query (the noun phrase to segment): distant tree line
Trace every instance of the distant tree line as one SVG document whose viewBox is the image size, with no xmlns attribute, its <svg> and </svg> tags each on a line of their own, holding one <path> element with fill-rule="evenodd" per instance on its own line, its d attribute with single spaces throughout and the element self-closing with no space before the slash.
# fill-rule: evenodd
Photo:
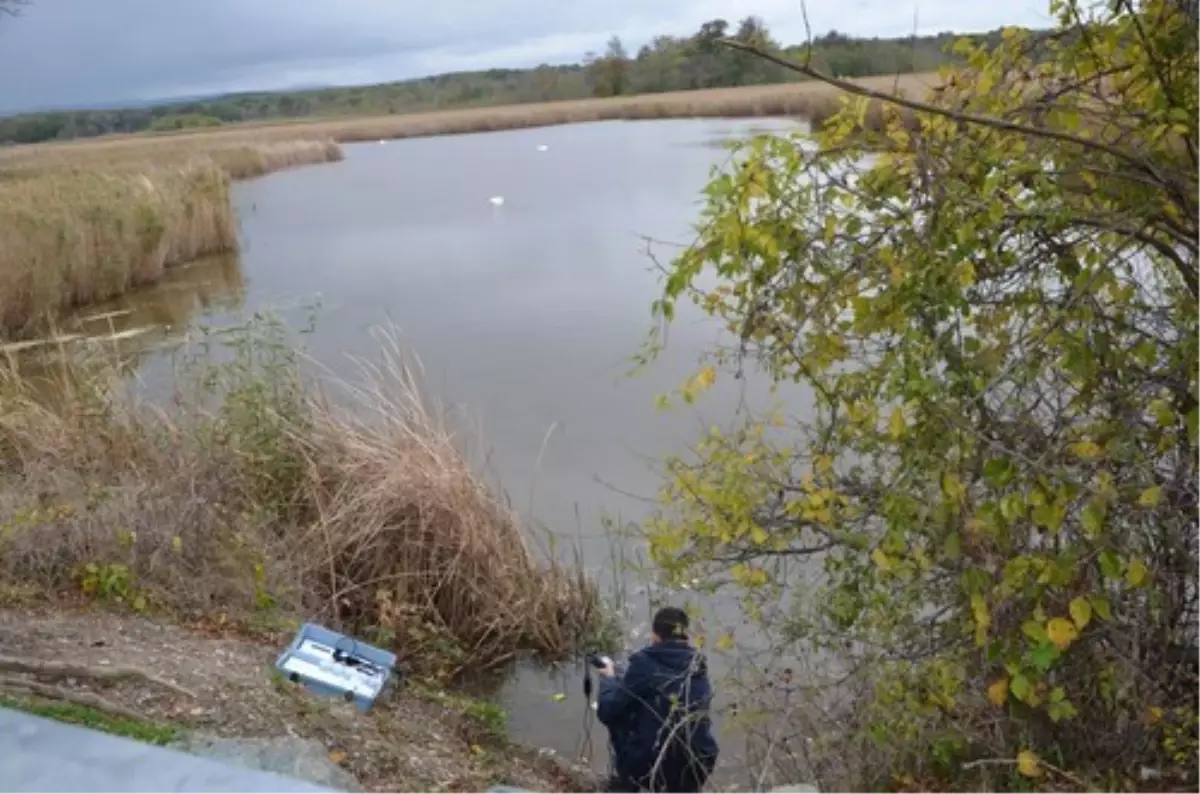
<svg viewBox="0 0 1200 794">
<path fill-rule="evenodd" d="M 136 108 L 35 112 L 0 118 L 0 143 L 29 143 L 121 133 L 180 129 L 252 121 L 323 116 L 395 114 L 444 109 L 774 83 L 799 79 L 785 69 L 718 44 L 725 37 L 811 59 L 815 66 L 835 76 L 850 77 L 928 71 L 954 59 L 948 45 L 960 37 L 952 33 L 901 38 L 855 38 L 833 31 L 802 45 L 785 47 L 776 42 L 761 19 L 749 16 L 734 27 L 721 18 L 705 22 L 693 36 L 657 36 L 631 57 L 619 38 L 613 37 L 602 54 L 588 53 L 580 64 L 453 73 L 378 85 L 296 91 L 243 93 Z M 971 38 L 999 42 L 998 31 Z"/>
</svg>

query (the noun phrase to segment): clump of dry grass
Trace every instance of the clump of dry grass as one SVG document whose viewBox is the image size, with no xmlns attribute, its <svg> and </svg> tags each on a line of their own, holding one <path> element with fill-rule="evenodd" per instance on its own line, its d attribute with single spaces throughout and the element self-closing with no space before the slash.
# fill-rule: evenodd
<svg viewBox="0 0 1200 794">
<path fill-rule="evenodd" d="M 197 161 L 211 161 L 223 166 L 233 179 L 250 178 L 288 167 L 341 160 L 344 154 L 333 138 L 327 135 L 311 134 L 287 135 L 285 128 L 273 133 L 247 126 L 224 131 L 219 128 L 211 134 L 115 136 L 12 147 L 0 152 L 0 183 L 56 172 L 62 169 L 93 169 L 105 171 L 143 171 L 155 168 L 174 167 Z"/>
<path fill-rule="evenodd" d="M 238 180 L 251 178 L 298 165 L 339 161 L 345 158 L 339 145 L 330 138 L 281 141 L 268 141 L 239 146 L 224 146 L 213 148 L 207 155 L 233 179 Z"/>
<path fill-rule="evenodd" d="M 413 370 L 391 344 L 381 366 L 366 369 L 360 386 L 337 386 L 350 397 L 335 403 L 300 379 L 297 357 L 279 333 L 253 325 L 230 336 L 220 364 L 194 361 L 181 373 L 175 399 L 163 410 L 132 396 L 107 363 L 67 358 L 51 392 L 10 369 L 0 375 L 0 586 L 53 596 L 66 593 L 185 616 L 252 623 L 304 618 L 323 620 L 395 647 L 415 667 L 444 674 L 494 665 L 525 651 L 560 658 L 597 625 L 601 612 L 596 590 L 576 572 L 537 558 L 515 514 L 485 488 L 465 460 L 447 423 L 421 396 Z"/>
<path fill-rule="evenodd" d="M 237 248 L 237 228 L 229 197 L 229 180 L 256 176 L 293 165 L 342 159 L 341 148 L 330 139 L 283 141 L 250 141 L 237 145 L 224 144 L 205 148 L 192 145 L 154 151 L 154 158 L 109 156 L 101 167 L 76 157 L 23 162 L 0 186 L 0 333 L 18 334 L 44 325 L 72 307 L 101 301 L 160 279 L 166 267 Z"/>
<path fill-rule="evenodd" d="M 594 589 L 579 577 L 558 566 L 538 564 L 514 512 L 480 482 L 461 453 L 446 420 L 421 394 L 417 373 L 390 336 L 382 336 L 383 364 L 363 368 L 362 384 L 351 393 L 351 411 L 321 405 L 302 441 L 308 466 L 307 487 L 319 515 L 308 548 L 321 550 L 322 564 L 312 571 L 324 599 L 338 616 L 370 617 L 376 626 L 417 641 L 430 624 L 449 632 L 468 659 L 504 660 L 520 648 L 560 654 L 598 615 Z"/>
<path fill-rule="evenodd" d="M 0 329 L 19 331 L 71 307 L 106 299 L 160 278 L 166 266 L 231 248 L 236 244 L 236 226 L 228 196 L 228 179 L 213 163 L 191 163 L 175 169 L 110 173 L 82 170 L 63 170 L 0 185 Z"/>
</svg>

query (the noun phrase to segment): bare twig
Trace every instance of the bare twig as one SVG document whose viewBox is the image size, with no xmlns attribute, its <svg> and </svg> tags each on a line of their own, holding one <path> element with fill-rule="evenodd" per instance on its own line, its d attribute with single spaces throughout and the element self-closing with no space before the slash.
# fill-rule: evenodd
<svg viewBox="0 0 1200 794">
<path fill-rule="evenodd" d="M 756 56 L 854 95 L 900 106 L 915 111 L 944 117 L 966 124 L 982 126 L 1023 135 L 1062 141 L 1107 154 L 1151 175 L 1162 184 L 1168 184 L 1148 162 L 1133 154 L 1099 140 L 1092 140 L 1070 133 L 1050 128 L 1034 127 L 1003 119 L 957 111 L 947 108 L 868 88 L 857 83 L 827 75 L 806 64 L 796 62 L 763 50 L 755 46 L 731 39 L 719 39 L 721 44 Z"/>
</svg>

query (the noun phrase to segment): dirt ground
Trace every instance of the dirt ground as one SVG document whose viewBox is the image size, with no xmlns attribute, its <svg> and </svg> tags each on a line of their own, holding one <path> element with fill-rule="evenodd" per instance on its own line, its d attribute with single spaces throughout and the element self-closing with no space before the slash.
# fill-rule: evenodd
<svg viewBox="0 0 1200 794">
<path fill-rule="evenodd" d="M 135 667 L 177 686 L 187 693 L 144 681 L 102 682 L 75 677 L 54 683 L 73 692 L 90 692 L 156 721 L 189 731 L 228 738 L 297 737 L 321 742 L 332 761 L 351 773 L 365 790 L 416 791 L 479 791 L 497 783 L 538 791 L 590 791 L 596 784 L 580 771 L 528 748 L 514 747 L 467 713 L 462 713 L 413 687 L 389 687 L 380 701 L 365 715 L 342 701 L 317 697 L 274 674 L 272 664 L 284 645 L 189 629 L 148 618 L 90 610 L 74 611 L 0 608 L 0 656 L 35 662 L 65 662 L 100 668 Z"/>
</svg>

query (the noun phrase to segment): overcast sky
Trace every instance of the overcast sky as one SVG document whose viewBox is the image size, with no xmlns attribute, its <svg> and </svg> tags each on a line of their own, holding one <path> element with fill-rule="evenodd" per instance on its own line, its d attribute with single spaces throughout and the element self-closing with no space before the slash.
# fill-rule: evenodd
<svg viewBox="0 0 1200 794">
<path fill-rule="evenodd" d="M 704 21 L 719 17 L 733 22 L 751 13 L 762 17 L 778 39 L 787 44 L 805 39 L 800 0 L 31 0 L 20 18 L 0 17 L 0 114 L 34 108 L 142 100 L 198 94 L 318 85 L 367 84 L 449 71 L 578 61 L 587 50 L 601 50 L 611 34 L 620 35 L 631 52 L 658 33 L 689 35 Z M 919 33 L 982 31 L 1010 23 L 1040 28 L 1048 24 L 1048 0 L 807 0 L 808 14 L 815 34 L 833 29 L 856 35 L 896 36 L 912 33 L 915 10 Z"/>
</svg>

